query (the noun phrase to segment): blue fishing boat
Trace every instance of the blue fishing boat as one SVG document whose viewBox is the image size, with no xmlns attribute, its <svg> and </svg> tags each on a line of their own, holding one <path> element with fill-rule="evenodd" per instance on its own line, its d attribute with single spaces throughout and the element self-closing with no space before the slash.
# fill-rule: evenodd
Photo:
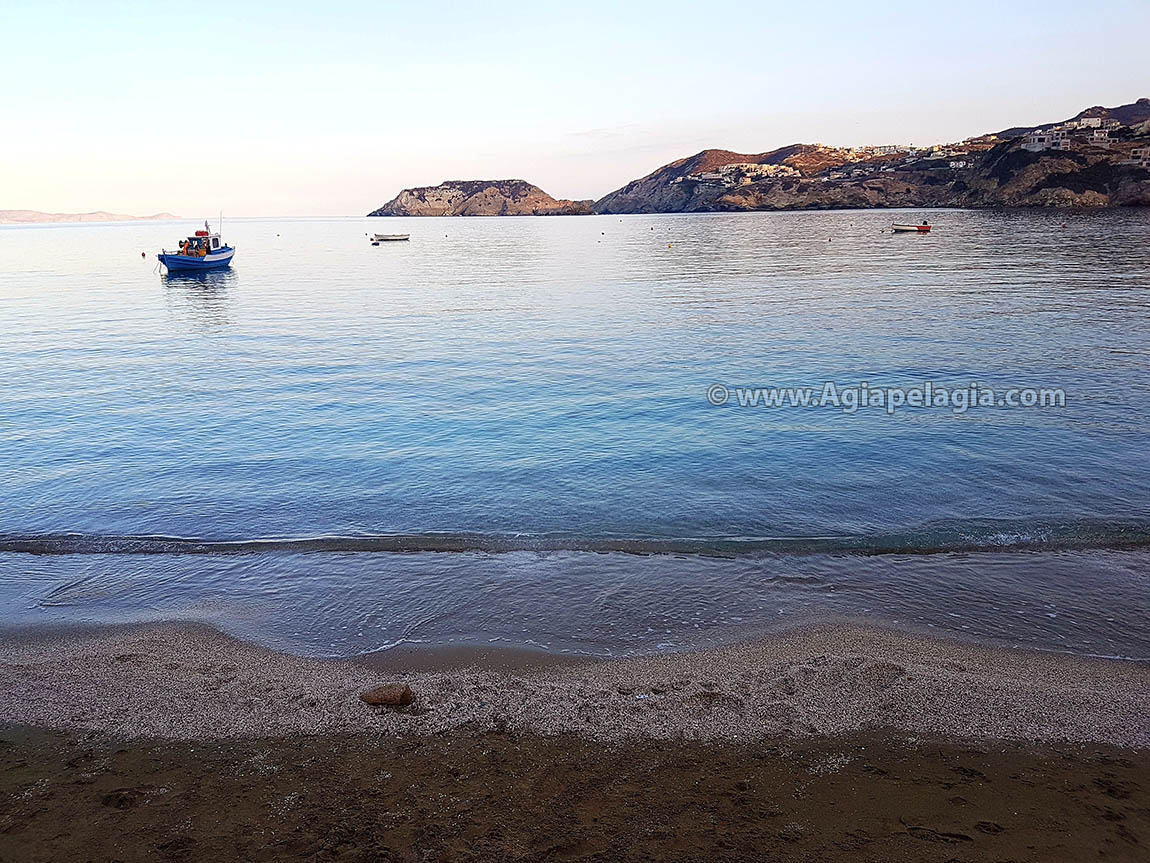
<svg viewBox="0 0 1150 863">
<path fill-rule="evenodd" d="M 218 232 L 213 233 L 205 220 L 204 229 L 180 242 L 178 252 L 161 251 L 156 258 L 171 272 L 201 272 L 229 268 L 236 249 L 223 243 Z"/>
</svg>

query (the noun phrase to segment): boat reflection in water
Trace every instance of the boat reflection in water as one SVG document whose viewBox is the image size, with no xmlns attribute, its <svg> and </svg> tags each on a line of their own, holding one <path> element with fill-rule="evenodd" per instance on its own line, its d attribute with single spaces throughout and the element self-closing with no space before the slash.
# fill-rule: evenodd
<svg viewBox="0 0 1150 863">
<path fill-rule="evenodd" d="M 168 272 L 161 275 L 166 297 L 185 314 L 189 317 L 197 329 L 217 329 L 231 324 L 229 309 L 229 291 L 238 281 L 237 275 L 232 269 L 197 272 L 192 271 Z"/>
</svg>

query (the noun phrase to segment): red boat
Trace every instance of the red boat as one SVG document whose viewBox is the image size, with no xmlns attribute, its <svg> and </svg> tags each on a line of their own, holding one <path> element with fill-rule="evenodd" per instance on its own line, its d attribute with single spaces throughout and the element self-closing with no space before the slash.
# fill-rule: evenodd
<svg viewBox="0 0 1150 863">
<path fill-rule="evenodd" d="M 900 224 L 896 223 L 892 225 L 892 230 L 895 232 L 912 232 L 925 233 L 931 231 L 931 225 L 925 221 L 920 225 Z"/>
</svg>

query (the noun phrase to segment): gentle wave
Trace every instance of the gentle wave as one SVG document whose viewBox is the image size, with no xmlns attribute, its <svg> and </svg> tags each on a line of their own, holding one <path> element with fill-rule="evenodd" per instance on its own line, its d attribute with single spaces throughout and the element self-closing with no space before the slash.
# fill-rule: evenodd
<svg viewBox="0 0 1150 863">
<path fill-rule="evenodd" d="M 740 537 L 648 537 L 457 533 L 438 532 L 370 535 L 216 539 L 153 535 L 98 535 L 78 533 L 30 534 L 0 534 L 0 553 L 23 553 L 45 555 L 94 554 L 230 554 L 276 552 L 324 552 L 387 553 L 561 551 L 653 555 L 675 554 L 723 557 L 769 553 L 799 554 L 922 555 L 953 552 L 1074 550 L 1081 549 L 1132 549 L 1150 547 L 1150 521 L 1009 522 L 983 520 L 929 525 L 910 531 L 854 535 Z"/>
</svg>

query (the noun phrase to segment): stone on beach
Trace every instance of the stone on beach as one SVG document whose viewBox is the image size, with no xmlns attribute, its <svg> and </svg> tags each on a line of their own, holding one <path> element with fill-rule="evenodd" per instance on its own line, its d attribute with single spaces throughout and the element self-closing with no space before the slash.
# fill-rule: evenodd
<svg viewBox="0 0 1150 863">
<path fill-rule="evenodd" d="M 405 684 L 384 684 L 361 693 L 360 698 L 364 703 L 371 705 L 400 706 L 412 704 L 413 697 L 410 687 Z"/>
</svg>

